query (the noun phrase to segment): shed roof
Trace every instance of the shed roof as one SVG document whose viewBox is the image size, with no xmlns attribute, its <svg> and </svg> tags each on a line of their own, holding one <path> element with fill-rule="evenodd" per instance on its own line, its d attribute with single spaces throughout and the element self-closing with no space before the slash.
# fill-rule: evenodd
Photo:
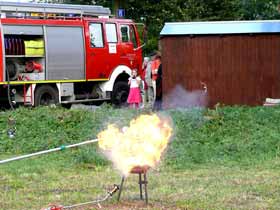
<svg viewBox="0 0 280 210">
<path fill-rule="evenodd" d="M 165 24 L 160 34 L 161 36 L 172 35 L 193 35 L 222 34 L 239 34 L 262 33 L 280 33 L 280 20 L 266 20 L 264 21 L 226 21 L 204 22 L 183 22 L 165 23 Z"/>
</svg>

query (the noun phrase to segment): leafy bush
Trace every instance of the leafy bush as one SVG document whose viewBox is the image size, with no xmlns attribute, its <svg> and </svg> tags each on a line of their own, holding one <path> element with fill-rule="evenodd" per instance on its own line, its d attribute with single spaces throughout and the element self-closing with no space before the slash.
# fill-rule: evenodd
<svg viewBox="0 0 280 210">
<path fill-rule="evenodd" d="M 180 169 L 188 167 L 194 164 L 211 163 L 223 164 L 227 163 L 250 164 L 267 159 L 272 159 L 279 156 L 280 146 L 279 134 L 280 132 L 280 107 L 223 107 L 216 110 L 190 109 L 184 110 L 170 110 L 163 113 L 173 117 L 174 129 L 174 136 L 171 142 L 164 159 L 164 164 Z M 68 110 L 61 108 L 57 108 L 41 107 L 32 109 L 28 108 L 19 108 L 14 111 L 0 112 L 0 153 L 9 153 L 16 154 L 33 152 L 52 148 L 96 138 L 97 133 L 102 130 L 110 123 L 116 123 L 120 126 L 128 125 L 129 120 L 144 112 L 126 109 L 115 109 L 108 105 L 104 105 L 94 111 L 84 110 Z M 108 163 L 98 151 L 97 144 L 89 146 L 85 146 L 73 151 L 71 155 L 76 163 L 93 163 L 99 165 L 104 165 Z M 13 118 L 16 122 L 16 136 L 10 139 L 7 134 L 8 124 L 7 125 L 8 118 Z"/>
<path fill-rule="evenodd" d="M 169 113 L 173 116 L 175 127 L 176 135 L 169 149 L 165 162 L 169 165 L 179 168 L 183 168 L 193 164 L 208 163 L 212 162 L 216 163 L 237 162 L 243 164 L 252 164 L 265 159 L 269 159 L 279 156 L 280 141 L 279 136 L 280 128 L 279 107 L 224 107 L 216 111 L 212 110 L 172 111 Z"/>
<path fill-rule="evenodd" d="M 110 106 L 105 104 L 93 111 L 85 110 L 68 110 L 60 107 L 54 108 L 49 107 L 27 108 L 19 108 L 14 111 L 0 112 L 0 153 L 10 153 L 14 154 L 30 153 L 76 143 L 91 139 L 95 139 L 98 132 L 102 130 L 110 123 L 117 123 L 120 125 L 124 125 L 128 123 L 132 117 L 138 114 L 138 113 L 131 110 L 121 109 L 114 109 Z M 72 155 L 76 163 L 87 163 L 92 162 L 96 164 L 103 165 L 107 163 L 102 155 L 98 151 L 96 143 L 89 147 L 81 147 L 70 154 Z M 8 120 L 12 118 L 15 122 L 16 134 L 14 138 L 9 138 L 7 132 L 9 128 Z"/>
<path fill-rule="evenodd" d="M 77 110 L 70 111 L 60 108 L 41 107 L 36 109 L 20 108 L 13 112 L 9 111 L 1 114 L 0 128 L 2 132 L 0 143 L 0 152 L 24 153 L 47 149 L 60 146 L 64 144 L 78 142 L 82 140 L 90 138 L 94 136 L 94 130 L 98 129 L 97 125 L 92 126 L 92 121 L 94 117 L 83 111 Z M 13 118 L 16 123 L 16 134 L 14 138 L 9 138 L 6 134 L 9 127 L 7 122 L 9 118 Z"/>
</svg>

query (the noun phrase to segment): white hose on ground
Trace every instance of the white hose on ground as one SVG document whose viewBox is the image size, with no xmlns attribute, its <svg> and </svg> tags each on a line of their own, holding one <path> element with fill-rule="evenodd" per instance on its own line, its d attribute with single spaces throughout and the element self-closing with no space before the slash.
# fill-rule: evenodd
<svg viewBox="0 0 280 210">
<path fill-rule="evenodd" d="M 73 205 L 67 206 L 65 206 L 61 209 L 70 209 L 79 207 L 92 204 L 98 204 L 106 200 L 110 197 L 112 196 L 109 194 L 108 194 L 103 198 L 98 200 L 92 201 L 87 202 Z"/>
<path fill-rule="evenodd" d="M 94 140 L 90 140 L 75 144 L 71 145 L 63 146 L 61 146 L 57 148 L 46 150 L 30 154 L 20 156 L 0 161 L 0 165 L 6 163 L 14 161 L 28 158 L 45 154 L 58 151 L 64 150 L 70 148 L 76 147 L 88 144 L 94 143 L 98 141 L 98 139 L 92 139 Z"/>
<path fill-rule="evenodd" d="M 109 198 L 113 196 L 119 189 L 119 186 L 118 185 L 114 185 L 114 187 L 110 192 L 109 190 L 107 194 L 104 198 L 93 201 L 91 201 L 83 203 L 73 205 L 65 206 L 61 209 L 70 209 L 79 207 L 91 204 L 96 204 L 100 205 L 101 202 L 105 201 Z"/>
</svg>

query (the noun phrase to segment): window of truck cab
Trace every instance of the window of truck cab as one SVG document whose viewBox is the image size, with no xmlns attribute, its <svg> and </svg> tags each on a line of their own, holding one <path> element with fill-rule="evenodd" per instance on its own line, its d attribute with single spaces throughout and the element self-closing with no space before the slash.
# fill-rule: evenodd
<svg viewBox="0 0 280 210">
<path fill-rule="evenodd" d="M 104 46 L 104 41 L 103 34 L 102 23 L 90 23 L 89 27 L 90 41 L 90 46 L 93 48 L 103 48 Z"/>
<path fill-rule="evenodd" d="M 136 48 L 138 47 L 135 31 L 135 30 L 133 26 L 134 25 L 122 25 L 120 26 L 121 36 L 121 41 L 124 42 L 132 42 L 135 49 Z"/>
<path fill-rule="evenodd" d="M 116 43 L 118 42 L 117 35 L 117 28 L 115 23 L 107 23 L 105 24 L 106 32 L 106 38 L 108 43 Z"/>
</svg>

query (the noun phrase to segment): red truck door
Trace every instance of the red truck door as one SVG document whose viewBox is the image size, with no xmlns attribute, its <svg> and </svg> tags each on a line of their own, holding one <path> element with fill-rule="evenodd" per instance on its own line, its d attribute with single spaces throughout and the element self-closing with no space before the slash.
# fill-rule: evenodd
<svg viewBox="0 0 280 210">
<path fill-rule="evenodd" d="M 107 46 L 105 45 L 104 34 L 104 26 L 102 22 L 94 21 L 89 21 L 86 25 L 87 28 L 88 26 L 88 30 L 86 34 L 87 57 L 86 66 L 86 79 L 102 79 L 107 78 L 106 71 L 107 73 L 108 69 L 106 69 L 106 64 L 107 50 Z"/>
<path fill-rule="evenodd" d="M 120 24 L 121 45 L 121 47 L 122 49 L 120 57 L 123 63 L 124 63 L 132 68 L 136 68 L 139 70 L 140 70 L 141 62 L 142 62 L 141 57 L 142 59 L 141 53 L 142 55 L 141 49 L 138 49 L 140 43 L 138 43 L 138 39 L 137 34 L 135 28 L 133 24 Z M 140 58 L 140 60 L 137 59 Z"/>
<path fill-rule="evenodd" d="M 88 20 L 85 25 L 86 25 L 86 38 L 87 54 L 86 79 L 108 79 L 111 74 L 113 69 L 119 65 L 125 65 L 131 68 L 131 69 L 136 68 L 140 70 L 142 61 L 142 51 L 138 48 L 140 43 L 139 38 L 133 23 L 121 23 L 117 24 L 113 21 L 101 20 Z"/>
</svg>

